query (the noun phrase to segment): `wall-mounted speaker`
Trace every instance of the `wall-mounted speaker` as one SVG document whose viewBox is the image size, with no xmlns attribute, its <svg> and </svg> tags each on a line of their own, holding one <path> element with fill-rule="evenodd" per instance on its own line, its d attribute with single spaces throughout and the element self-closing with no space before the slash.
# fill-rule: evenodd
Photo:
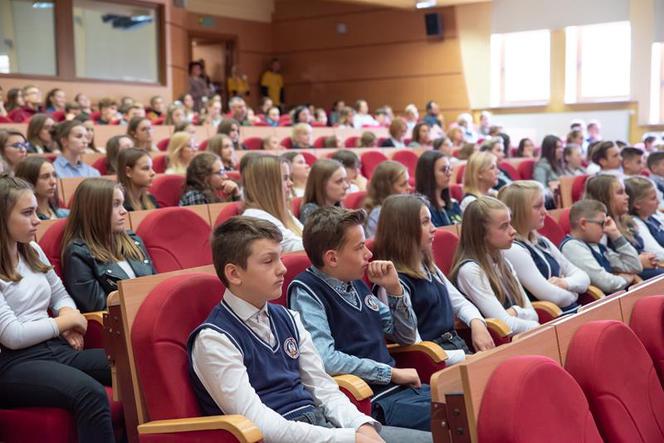
<svg viewBox="0 0 664 443">
<path fill-rule="evenodd" d="M 426 36 L 437 37 L 442 38 L 443 34 L 443 29 L 441 17 L 440 13 L 428 13 L 424 15 L 425 22 Z"/>
</svg>

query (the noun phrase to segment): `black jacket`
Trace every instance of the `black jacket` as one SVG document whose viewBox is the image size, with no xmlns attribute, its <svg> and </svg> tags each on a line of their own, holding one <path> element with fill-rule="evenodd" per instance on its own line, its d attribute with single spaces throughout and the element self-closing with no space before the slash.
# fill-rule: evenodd
<svg viewBox="0 0 664 443">
<path fill-rule="evenodd" d="M 97 311 L 106 309 L 106 298 L 109 293 L 118 289 L 117 281 L 130 278 L 116 262 L 105 263 L 97 261 L 92 255 L 86 243 L 79 239 L 74 239 L 65 249 L 62 263 L 64 284 L 68 292 L 81 312 Z M 146 259 L 142 261 L 128 260 L 130 266 L 137 277 L 151 275 L 156 273 L 151 260 L 141 239 L 131 231 L 127 231 L 130 237 L 142 251 Z"/>
</svg>

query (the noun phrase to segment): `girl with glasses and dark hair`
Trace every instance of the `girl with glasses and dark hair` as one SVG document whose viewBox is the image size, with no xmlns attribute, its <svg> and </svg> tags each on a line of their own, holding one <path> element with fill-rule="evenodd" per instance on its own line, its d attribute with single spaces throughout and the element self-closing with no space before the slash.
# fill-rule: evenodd
<svg viewBox="0 0 664 443">
<path fill-rule="evenodd" d="M 451 197 L 449 188 L 452 171 L 449 158 L 438 151 L 426 151 L 419 157 L 416 168 L 415 175 L 415 189 L 417 193 L 427 197 L 428 201 L 428 208 L 431 214 L 432 225 L 438 227 L 461 223 L 462 213 L 458 202 Z"/>
<path fill-rule="evenodd" d="M 27 154 L 28 145 L 25 138 L 21 132 L 12 129 L 5 131 L 0 131 L 0 163 L 2 163 L 1 169 L 13 176 L 13 174 L 21 160 L 25 158 Z"/>
</svg>

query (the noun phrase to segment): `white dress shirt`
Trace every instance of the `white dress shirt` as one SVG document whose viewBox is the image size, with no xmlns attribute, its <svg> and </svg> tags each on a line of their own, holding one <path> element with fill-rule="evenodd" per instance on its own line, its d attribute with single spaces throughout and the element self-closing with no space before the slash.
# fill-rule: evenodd
<svg viewBox="0 0 664 443">
<path fill-rule="evenodd" d="M 278 219 L 264 210 L 260 209 L 251 208 L 244 211 L 242 215 L 266 220 L 274 224 L 282 234 L 283 238 L 281 242 L 282 252 L 284 253 L 304 250 L 301 236 L 299 236 L 294 232 L 289 229 Z M 302 224 L 294 216 L 293 218 L 294 223 L 302 230 Z"/>
<path fill-rule="evenodd" d="M 250 383 L 241 352 L 226 335 L 209 328 L 200 332 L 194 342 L 192 353 L 193 369 L 207 391 L 221 410 L 228 414 L 241 414 L 253 422 L 261 431 L 266 442 L 288 443 L 339 442 L 355 442 L 356 429 L 365 424 L 371 424 L 379 429 L 381 425 L 371 418 L 361 413 L 357 409 L 339 389 L 333 379 L 325 372 L 322 361 L 316 351 L 310 336 L 302 324 L 297 312 L 290 311 L 293 315 L 299 333 L 300 367 L 301 382 L 313 396 L 316 406 L 322 408 L 327 419 L 338 428 L 327 428 L 288 420 L 264 404 Z M 266 305 L 259 309 L 226 290 L 223 298 L 239 318 L 253 331 L 267 342 L 274 343 L 276 339 L 272 333 Z"/>
</svg>

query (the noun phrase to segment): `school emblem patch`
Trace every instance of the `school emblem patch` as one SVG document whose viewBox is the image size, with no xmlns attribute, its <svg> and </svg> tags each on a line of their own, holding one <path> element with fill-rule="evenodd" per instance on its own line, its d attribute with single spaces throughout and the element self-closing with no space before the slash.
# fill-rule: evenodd
<svg viewBox="0 0 664 443">
<path fill-rule="evenodd" d="M 289 337 L 289 338 L 285 340 L 284 345 L 283 343 L 284 350 L 289 357 L 293 359 L 297 359 L 298 358 L 300 354 L 298 345 L 296 341 L 293 337 Z"/>
<path fill-rule="evenodd" d="M 379 306 L 375 298 L 372 294 L 370 294 L 365 297 L 365 303 L 367 307 L 374 311 L 378 311 L 379 310 Z"/>
</svg>

